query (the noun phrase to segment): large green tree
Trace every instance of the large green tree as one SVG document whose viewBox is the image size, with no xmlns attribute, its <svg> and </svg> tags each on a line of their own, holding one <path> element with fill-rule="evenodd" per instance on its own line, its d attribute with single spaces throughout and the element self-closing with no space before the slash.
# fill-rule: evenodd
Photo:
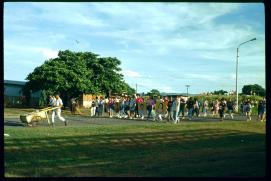
<svg viewBox="0 0 271 181">
<path fill-rule="evenodd" d="M 147 95 L 152 96 L 160 96 L 160 94 L 159 90 L 155 89 L 151 89 L 153 90 L 149 90 L 151 91 L 147 93 Z"/>
<path fill-rule="evenodd" d="M 264 88 L 257 84 L 253 84 L 255 85 L 244 85 L 242 89 L 242 93 L 248 95 L 254 94 L 255 93 L 257 95 L 261 96 L 265 96 L 266 94 L 266 92 Z"/>
<path fill-rule="evenodd" d="M 30 90 L 33 92 L 41 90 L 45 91 L 47 95 L 54 93 L 60 93 L 65 103 L 69 98 L 78 96 L 83 93 L 100 94 L 108 94 L 109 91 L 120 93 L 124 91 L 129 91 L 133 92 L 133 90 L 128 84 L 124 82 L 122 73 L 120 73 L 121 69 L 120 67 L 121 61 L 116 58 L 108 57 L 98 57 L 100 56 L 91 52 L 74 52 L 67 50 L 63 51 L 59 51 L 57 58 L 46 60 L 42 65 L 35 68 L 33 72 L 28 75 L 26 79 L 28 81 L 25 86 L 24 89 L 25 94 L 28 95 Z"/>
<path fill-rule="evenodd" d="M 213 94 L 216 95 L 224 95 L 229 92 L 226 91 L 224 90 L 217 90 L 219 91 L 214 91 Z"/>
</svg>

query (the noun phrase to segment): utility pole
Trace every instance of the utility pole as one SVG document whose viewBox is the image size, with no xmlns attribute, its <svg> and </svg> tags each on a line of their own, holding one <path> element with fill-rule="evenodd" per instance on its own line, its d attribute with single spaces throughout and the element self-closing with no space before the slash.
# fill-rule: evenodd
<svg viewBox="0 0 271 181">
<path fill-rule="evenodd" d="M 136 85 L 136 95 L 137 93 L 137 83 Z"/>
<path fill-rule="evenodd" d="M 236 110 L 238 113 L 238 64 L 239 54 L 239 50 L 240 46 L 244 44 L 249 42 L 257 40 L 255 39 L 257 38 L 252 38 L 254 39 L 251 39 L 242 43 L 238 45 L 237 50 L 236 65 L 236 106 L 237 110 Z"/>
<path fill-rule="evenodd" d="M 191 86 L 189 85 L 185 85 L 187 88 L 187 98 L 188 96 L 188 88 Z"/>
</svg>

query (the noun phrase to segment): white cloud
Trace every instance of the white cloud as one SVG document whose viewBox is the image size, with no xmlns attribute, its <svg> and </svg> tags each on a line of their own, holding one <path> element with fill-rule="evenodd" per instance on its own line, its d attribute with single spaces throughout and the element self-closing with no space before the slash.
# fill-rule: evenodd
<svg viewBox="0 0 271 181">
<path fill-rule="evenodd" d="M 143 76 L 139 73 L 131 70 L 123 70 L 122 72 L 124 76 L 130 77 L 133 78 L 138 78 Z"/>
<path fill-rule="evenodd" d="M 185 83 L 193 85 L 202 84 L 201 87 L 205 87 L 206 80 L 212 86 L 230 86 L 234 83 L 235 76 L 229 74 L 235 71 L 236 48 L 239 43 L 256 36 L 257 41 L 240 48 L 240 78 L 243 69 L 250 69 L 252 75 L 263 70 L 264 52 L 264 44 L 265 38 L 262 32 L 255 29 L 254 22 L 248 24 L 230 19 L 224 15 L 235 11 L 238 17 L 241 13 L 240 6 L 244 11 L 243 5 L 235 3 L 207 3 L 203 4 L 199 3 L 22 3 L 23 7 L 16 5 L 16 9 L 12 9 L 14 3 L 6 3 L 11 5 L 10 8 L 5 8 L 4 31 L 5 60 L 11 67 L 20 60 L 27 60 L 26 64 L 40 65 L 45 59 L 56 58 L 58 49 L 67 49 L 79 51 L 92 51 L 104 56 L 110 56 L 117 57 L 122 61 L 123 71 L 126 80 L 133 85 L 137 82 L 147 90 L 154 88 L 167 92 L 172 92 L 180 86 Z M 259 30 L 265 24 L 259 20 Z M 253 80 L 262 79 L 262 73 Z M 219 17 L 228 21 L 217 21 Z M 81 41 L 76 45 L 75 40 Z M 205 66 L 206 62 L 211 64 Z M 140 69 L 140 73 L 135 71 Z"/>
<path fill-rule="evenodd" d="M 54 58 L 58 57 L 58 51 L 53 50 L 48 48 L 40 48 L 40 51 L 46 59 Z"/>
</svg>

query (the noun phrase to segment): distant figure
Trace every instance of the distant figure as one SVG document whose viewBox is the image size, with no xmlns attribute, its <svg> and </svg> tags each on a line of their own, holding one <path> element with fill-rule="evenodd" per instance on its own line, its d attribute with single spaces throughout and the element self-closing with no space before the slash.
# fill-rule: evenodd
<svg viewBox="0 0 271 181">
<path fill-rule="evenodd" d="M 245 102 L 245 109 L 244 109 L 247 121 L 251 121 L 251 109 L 252 107 L 250 99 L 246 99 L 248 100 Z"/>
<path fill-rule="evenodd" d="M 48 106 L 51 107 L 55 106 L 54 105 L 54 103 L 56 100 L 55 96 L 51 95 L 49 97 L 49 102 Z"/>
<path fill-rule="evenodd" d="M 136 102 L 135 98 L 131 97 L 129 104 L 130 108 L 130 119 L 136 118 L 135 114 L 136 106 Z"/>
<path fill-rule="evenodd" d="M 74 110 L 75 114 L 81 114 L 79 103 L 77 99 L 75 99 L 75 101 Z"/>
<path fill-rule="evenodd" d="M 138 95 L 137 100 L 136 98 L 136 103 L 138 107 L 138 117 L 141 117 L 141 119 L 144 119 L 144 99 L 142 98 Z"/>
<path fill-rule="evenodd" d="M 194 109 L 194 101 L 192 97 L 189 97 L 189 98 L 186 104 L 188 110 L 188 114 L 189 120 L 192 120 L 192 116 Z"/>
<path fill-rule="evenodd" d="M 264 121 L 266 112 L 266 103 L 265 99 L 264 99 L 260 101 L 258 105 L 258 120 L 262 122 Z"/>
<path fill-rule="evenodd" d="M 230 99 L 227 104 L 228 113 L 230 116 L 232 120 L 233 118 L 233 114 L 234 106 L 232 100 Z"/>
<path fill-rule="evenodd" d="M 167 109 L 168 113 L 168 119 L 167 120 L 168 122 L 172 120 L 173 122 L 173 109 L 172 111 L 173 100 L 171 96 L 168 101 Z"/>
<path fill-rule="evenodd" d="M 148 114 L 147 120 L 148 119 L 150 119 L 151 115 L 152 112 L 155 104 L 155 102 L 152 97 L 149 97 L 149 98 L 146 103 Z M 156 119 L 154 118 L 153 118 L 154 120 Z"/>
<path fill-rule="evenodd" d="M 91 102 L 90 115 L 91 117 L 95 116 L 96 106 L 96 100 L 95 100 L 91 98 Z"/>
<path fill-rule="evenodd" d="M 96 118 L 99 114 L 99 107 L 100 99 L 97 97 L 96 96 L 95 103 L 95 116 Z"/>
<path fill-rule="evenodd" d="M 208 106 L 208 100 L 205 100 L 203 103 L 202 109 L 203 113 L 203 116 L 206 117 L 207 116 Z"/>
<path fill-rule="evenodd" d="M 180 98 L 178 97 L 177 96 L 173 102 L 172 108 L 173 112 L 173 120 L 174 122 L 173 123 L 175 124 L 179 122 L 178 111 L 179 113 L 180 107 Z"/>
<path fill-rule="evenodd" d="M 109 98 L 108 103 L 109 113 L 109 117 L 112 118 L 114 113 L 115 107 L 114 108 L 115 103 L 113 98 Z"/>
<path fill-rule="evenodd" d="M 193 117 L 194 113 L 196 113 L 196 116 L 199 117 L 199 112 L 200 108 L 198 100 L 195 98 L 194 101 L 194 110 L 192 114 Z"/>
<path fill-rule="evenodd" d="M 224 117 L 226 108 L 227 107 L 226 100 L 223 98 L 222 98 L 219 104 L 219 109 L 220 121 L 224 121 Z"/>
<path fill-rule="evenodd" d="M 185 110 L 185 106 L 186 102 L 184 98 L 181 96 L 180 101 L 180 110 L 179 108 L 178 118 L 182 113 L 182 119 L 184 119 Z"/>
<path fill-rule="evenodd" d="M 213 117 L 216 117 L 218 115 L 219 107 L 219 101 L 216 99 L 213 103 L 213 108 L 212 109 L 213 113 Z"/>
<path fill-rule="evenodd" d="M 162 101 L 158 104 L 158 107 L 156 111 L 157 113 L 157 119 L 158 121 L 162 121 L 162 117 L 163 111 L 164 110 L 163 107 L 164 105 Z"/>
<path fill-rule="evenodd" d="M 70 108 L 71 114 L 75 114 L 75 113 L 76 99 L 74 98 L 73 97 L 70 101 L 71 105 Z"/>
</svg>

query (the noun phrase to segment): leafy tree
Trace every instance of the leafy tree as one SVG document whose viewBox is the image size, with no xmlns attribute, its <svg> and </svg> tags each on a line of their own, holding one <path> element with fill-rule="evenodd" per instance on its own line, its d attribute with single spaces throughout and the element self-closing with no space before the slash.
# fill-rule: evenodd
<svg viewBox="0 0 271 181">
<path fill-rule="evenodd" d="M 147 95 L 152 96 L 160 96 L 160 94 L 159 90 L 155 89 L 152 89 L 151 91 L 147 93 Z"/>
<path fill-rule="evenodd" d="M 34 92 L 40 90 L 44 90 L 43 94 L 47 96 L 54 93 L 60 93 L 65 104 L 70 97 L 77 97 L 83 93 L 100 94 L 107 94 L 110 90 L 118 93 L 124 91 L 131 90 L 130 86 L 123 81 L 123 76 L 120 72 L 121 70 L 120 66 L 121 62 L 117 58 L 107 57 L 97 57 L 100 55 L 89 52 L 74 52 L 67 50 L 63 51 L 59 51 L 57 58 L 47 60 L 40 66 L 35 68 L 33 72 L 28 75 L 26 79 L 28 81 L 23 89 L 28 98 L 30 90 Z"/>
<path fill-rule="evenodd" d="M 257 84 L 253 84 L 255 85 L 244 85 L 242 89 L 242 93 L 247 95 L 251 95 L 252 93 L 252 96 L 255 92 L 255 94 L 261 96 L 265 96 L 266 94 L 266 92 L 264 88 Z"/>
<path fill-rule="evenodd" d="M 41 92 L 41 96 L 39 100 L 39 107 L 43 107 L 47 106 L 47 102 L 48 104 L 47 100 L 48 98 L 46 92 L 47 91 L 42 90 Z"/>
<path fill-rule="evenodd" d="M 217 90 L 219 91 L 214 91 L 213 94 L 216 95 L 224 95 L 229 92 L 222 90 Z"/>
</svg>

